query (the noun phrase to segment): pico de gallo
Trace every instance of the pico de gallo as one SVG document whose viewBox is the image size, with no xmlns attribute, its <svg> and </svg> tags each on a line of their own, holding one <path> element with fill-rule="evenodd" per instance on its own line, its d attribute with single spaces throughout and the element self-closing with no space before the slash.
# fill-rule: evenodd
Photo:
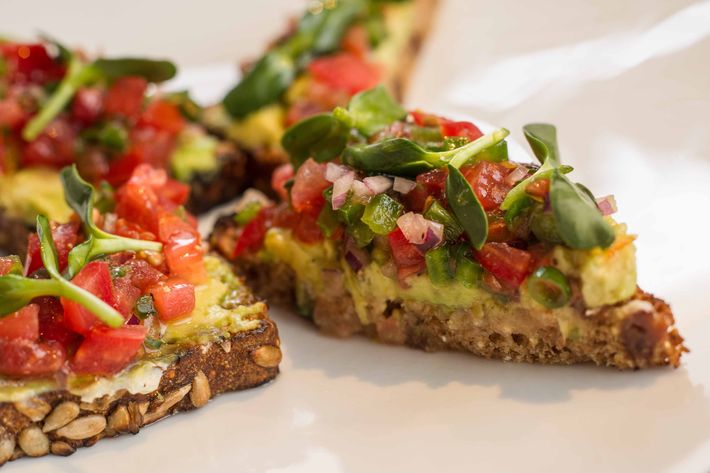
<svg viewBox="0 0 710 473">
<path fill-rule="evenodd" d="M 71 51 L 57 42 L 48 39 L 30 43 L 14 42 L 0 42 L 0 176 L 34 168 L 58 169 L 75 163 L 83 178 L 94 184 L 105 181 L 116 187 L 127 181 L 139 165 L 148 164 L 154 167 L 174 171 L 171 160 L 177 149 L 197 134 L 196 125 L 190 123 L 198 118 L 199 108 L 183 93 L 167 94 L 151 93 L 151 88 L 173 77 L 176 71 L 175 66 L 168 61 L 131 58 L 100 58 L 92 61 L 79 51 Z M 186 175 L 173 172 L 180 180 L 188 180 Z"/>
<path fill-rule="evenodd" d="M 100 202 L 92 186 L 80 177 L 76 166 L 66 167 L 60 173 L 67 203 L 76 213 L 68 223 L 51 222 L 44 216 L 37 216 L 37 232 L 29 237 L 29 252 L 23 265 L 17 256 L 0 257 L 0 376 L 7 378 L 57 378 L 68 374 L 104 376 L 112 375 L 124 369 L 143 353 L 161 344 L 161 325 L 186 317 L 194 310 L 196 301 L 195 287 L 207 279 L 203 250 L 195 219 L 182 208 L 188 196 L 187 186 L 170 179 L 164 170 L 140 163 L 109 202 Z"/>
<path fill-rule="evenodd" d="M 223 99 L 222 105 L 207 112 L 206 121 L 209 125 L 222 131 L 246 147 L 266 155 L 277 153 L 280 138 L 285 128 L 307 117 L 345 105 L 354 94 L 389 81 L 400 58 L 395 55 L 405 51 L 395 52 L 397 44 L 402 43 L 402 51 L 411 46 L 401 36 L 413 28 L 413 2 L 403 1 L 340 0 L 336 2 L 317 2 L 297 21 L 291 22 L 289 29 L 257 60 L 245 65 L 243 78 Z M 394 29 L 392 23 L 399 23 Z"/>
<path fill-rule="evenodd" d="M 472 122 L 452 120 L 417 110 L 405 111 L 380 87 L 357 94 L 346 108 L 337 108 L 331 113 L 315 115 L 294 125 L 285 133 L 282 143 L 292 161 L 276 170 L 271 184 L 282 201 L 276 205 L 255 201 L 243 207 L 235 217 L 240 226 L 233 254 L 234 259 L 260 252 L 270 228 L 288 229 L 296 240 L 305 246 L 332 241 L 355 274 L 375 260 L 382 268 L 393 267 L 390 275 L 406 288 L 412 276 L 427 275 L 434 287 L 459 284 L 465 287 L 479 287 L 499 297 L 516 297 L 523 286 L 533 299 L 547 308 L 557 308 L 572 303 L 578 283 L 555 266 L 554 248 L 588 251 L 628 244 L 632 237 L 617 238 L 612 220 L 606 217 L 617 210 L 612 196 L 598 199 L 584 186 L 574 183 L 566 176 L 573 169 L 560 162 L 554 126 L 542 124 L 525 126 L 525 135 L 540 163 L 519 164 L 508 159 L 505 128 L 486 134 Z"/>
</svg>

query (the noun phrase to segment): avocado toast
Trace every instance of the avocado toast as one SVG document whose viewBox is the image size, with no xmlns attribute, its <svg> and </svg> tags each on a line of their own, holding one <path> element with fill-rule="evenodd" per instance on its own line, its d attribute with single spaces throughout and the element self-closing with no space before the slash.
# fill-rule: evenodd
<svg viewBox="0 0 710 473">
<path fill-rule="evenodd" d="M 332 110 L 335 106 L 346 105 L 350 97 L 356 93 L 382 83 L 399 99 L 403 98 L 415 62 L 436 14 L 438 0 L 337 0 L 311 2 L 309 8 L 298 21 L 292 21 L 287 31 L 269 46 L 260 58 L 243 66 L 243 77 L 226 95 L 221 103 L 207 109 L 203 119 L 210 130 L 231 140 L 241 149 L 250 154 L 250 175 L 255 177 L 257 187 L 268 190 L 268 177 L 275 166 L 289 160 L 280 145 L 281 136 L 286 128 L 297 121 L 311 115 Z"/>
<path fill-rule="evenodd" d="M 461 350 L 488 358 L 545 363 L 588 362 L 625 369 L 679 364 L 684 347 L 668 304 L 637 288 L 634 237 L 610 216 L 617 210 L 613 196 L 596 198 L 590 190 L 567 177 L 572 168 L 560 162 L 554 126 L 543 124 L 528 125 L 523 131 L 540 164 L 520 164 L 508 160 L 505 128 L 485 135 L 471 122 L 450 120 L 418 111 L 406 112 L 380 87 L 356 95 L 348 106 L 298 122 L 285 133 L 282 143 L 292 162 L 276 170 L 272 182 L 281 203 L 252 198 L 241 202 L 236 213 L 219 219 L 210 243 L 238 268 L 259 295 L 292 305 L 326 333 L 343 337 L 361 332 L 386 343 L 405 344 L 429 350 Z"/>
<path fill-rule="evenodd" d="M 58 171 L 65 165 L 76 164 L 81 175 L 104 193 L 125 182 L 137 166 L 143 163 L 167 170 L 186 190 L 189 185 L 192 191 L 187 207 L 192 211 L 200 212 L 239 194 L 245 170 L 245 156 L 232 145 L 209 135 L 198 123 L 202 110 L 184 93 L 165 94 L 153 91 L 158 85 L 174 76 L 176 67 L 168 61 L 136 58 L 101 58 L 90 61 L 82 51 L 72 51 L 55 41 L 47 39 L 34 43 L 0 42 L 0 190 L 0 248 L 12 253 L 24 254 L 27 233 L 32 229 L 36 215 L 43 214 L 62 222 L 72 213 L 62 199 Z"/>
<path fill-rule="evenodd" d="M 70 455 L 79 447 L 90 446 L 105 437 L 138 432 L 140 428 L 171 414 L 204 406 L 213 397 L 224 392 L 250 388 L 267 382 L 277 376 L 281 353 L 277 329 L 268 316 L 266 304 L 256 299 L 222 258 L 205 252 L 193 217 L 181 207 L 188 195 L 170 192 L 173 183 L 163 171 L 140 164 L 125 184 L 118 188 L 112 202 L 97 200 L 93 187 L 81 179 L 75 167 L 64 168 L 60 174 L 68 205 L 76 212 L 68 222 L 58 224 L 38 215 L 37 233 L 30 236 L 28 256 L 23 266 L 18 257 L 0 257 L 0 464 L 23 456 Z"/>
</svg>

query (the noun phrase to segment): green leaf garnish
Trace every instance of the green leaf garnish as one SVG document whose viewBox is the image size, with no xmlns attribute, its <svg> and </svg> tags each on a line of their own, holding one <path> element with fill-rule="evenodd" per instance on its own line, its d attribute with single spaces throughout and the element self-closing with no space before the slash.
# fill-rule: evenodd
<svg viewBox="0 0 710 473">
<path fill-rule="evenodd" d="M 0 300 L 0 316 L 7 315 L 27 305 L 36 297 L 45 296 L 63 297 L 78 303 L 90 311 L 103 322 L 112 327 L 118 327 L 124 324 L 124 318 L 113 308 L 91 293 L 75 285 L 63 278 L 59 271 L 58 258 L 49 223 L 46 217 L 39 215 L 37 219 L 37 233 L 40 244 L 41 259 L 51 279 L 32 279 L 13 274 L 0 277 L 0 292 L 3 296 Z"/>
<path fill-rule="evenodd" d="M 577 249 L 590 249 L 596 247 L 608 248 L 615 241 L 615 235 L 612 227 L 603 217 L 599 211 L 594 200 L 590 198 L 586 191 L 570 181 L 565 175 L 556 170 L 551 176 L 550 200 L 555 219 L 557 231 L 562 240 L 567 246 Z"/>
<path fill-rule="evenodd" d="M 397 121 L 405 118 L 407 114 L 406 110 L 399 105 L 383 86 L 379 86 L 372 89 L 361 92 L 355 95 L 350 101 L 348 108 L 348 113 L 351 117 L 353 126 L 366 136 L 370 136 L 389 125 Z"/>
<path fill-rule="evenodd" d="M 342 122 L 331 114 L 320 114 L 305 119 L 290 127 L 284 134 L 282 140 L 282 146 L 289 154 L 294 168 L 300 167 L 309 157 L 313 157 L 316 161 L 321 162 L 332 160 L 341 154 L 347 143 L 348 129 Z"/>
<path fill-rule="evenodd" d="M 101 80 L 109 80 L 128 75 L 140 75 L 150 82 L 160 82 L 170 79 L 175 75 L 176 69 L 174 65 L 168 61 L 131 58 L 99 59 L 91 63 L 86 63 L 75 54 L 69 53 L 67 73 L 53 94 L 40 110 L 26 125 L 22 131 L 22 137 L 27 141 L 32 141 L 37 138 L 55 117 L 65 108 L 79 88 Z M 67 54 L 68 49 L 64 48 L 62 54 Z"/>
<path fill-rule="evenodd" d="M 446 193 L 449 204 L 454 214 L 466 233 L 471 243 L 476 249 L 480 249 L 486 242 L 488 231 L 488 225 L 487 216 L 483 207 L 476 196 L 472 188 L 459 169 L 452 165 L 448 165 L 449 172 L 446 183 Z"/>
<path fill-rule="evenodd" d="M 173 78 L 176 74 L 177 70 L 176 66 L 172 62 L 165 60 L 157 60 L 142 58 L 128 58 L 101 58 L 94 61 L 93 66 L 102 76 L 110 80 L 127 76 L 139 76 L 145 78 L 148 82 L 155 83 L 163 82 Z"/>
<path fill-rule="evenodd" d="M 545 233 L 555 233 L 567 246 L 577 249 L 588 249 L 596 247 L 606 248 L 612 244 L 615 238 L 613 228 L 603 217 L 597 207 L 592 193 L 585 187 L 571 182 L 564 174 L 572 171 L 570 167 L 561 165 L 557 142 L 556 127 L 548 124 L 532 124 L 524 127 L 524 133 L 535 155 L 542 164 L 535 173 L 517 184 L 508 194 L 501 205 L 501 209 L 511 211 L 520 208 L 520 201 L 528 198 L 525 190 L 530 183 L 540 179 L 549 178 L 551 183 L 549 196 L 554 218 L 554 232 L 551 231 L 549 221 L 545 225 L 547 229 Z"/>
<path fill-rule="evenodd" d="M 77 274 L 85 264 L 99 256 L 125 251 L 149 251 L 158 252 L 162 250 L 162 243 L 149 241 L 126 238 L 108 233 L 97 227 L 93 220 L 94 198 L 94 188 L 80 177 L 76 165 L 63 168 L 60 175 L 64 189 L 66 202 L 80 217 L 84 226 L 84 231 L 87 237 L 86 241 L 72 249 L 69 254 L 68 274 L 70 278 Z"/>
<path fill-rule="evenodd" d="M 346 148 L 342 155 L 343 164 L 368 172 L 404 176 L 414 176 L 450 164 L 457 169 L 465 164 L 482 151 L 502 141 L 510 133 L 505 129 L 499 129 L 457 149 L 444 151 L 428 151 L 412 141 L 404 138 L 393 138 L 369 145 L 356 145 Z"/>
<path fill-rule="evenodd" d="M 333 6 L 327 7 L 323 4 L 321 9 L 307 12 L 301 19 L 297 31 L 285 41 L 266 53 L 233 89 L 229 91 L 223 100 L 224 107 L 233 118 L 240 119 L 265 106 L 278 101 L 294 80 L 297 74 L 313 57 L 328 53 L 337 49 L 347 28 L 357 17 L 366 12 L 367 2 L 359 0 L 340 0 Z"/>
</svg>

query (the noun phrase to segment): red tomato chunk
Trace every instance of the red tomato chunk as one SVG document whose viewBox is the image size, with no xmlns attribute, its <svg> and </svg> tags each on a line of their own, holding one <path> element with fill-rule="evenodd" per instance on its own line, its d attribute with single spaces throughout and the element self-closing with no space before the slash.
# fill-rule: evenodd
<svg viewBox="0 0 710 473">
<path fill-rule="evenodd" d="M 152 295 L 155 308 L 160 319 L 166 321 L 177 319 L 190 314 L 195 309 L 195 289 L 193 285 L 184 280 L 177 278 L 172 278 L 158 283 L 147 291 Z"/>
<path fill-rule="evenodd" d="M 62 367 L 66 359 L 66 353 L 60 344 L 52 341 L 48 342 L 40 342 L 22 339 L 8 340 L 0 339 L 0 374 L 11 377 L 39 377 L 53 374 Z"/>
<path fill-rule="evenodd" d="M 103 326 L 97 327 L 90 332 L 79 347 L 71 363 L 72 368 L 75 372 L 80 373 L 103 375 L 110 375 L 118 372 L 130 363 L 134 359 L 141 349 L 147 333 L 147 327 L 140 325 L 130 325 L 114 329 Z"/>
<path fill-rule="evenodd" d="M 39 322 L 38 317 L 39 307 L 35 304 L 31 304 L 18 311 L 0 318 L 0 339 L 11 340 L 15 339 L 34 340 L 39 340 Z"/>
<path fill-rule="evenodd" d="M 499 243 L 494 242 L 485 244 L 477 254 L 477 258 L 481 265 L 499 280 L 511 286 L 518 287 L 532 271 L 533 261 L 533 257 L 529 252 L 512 247 L 505 243 Z"/>
<path fill-rule="evenodd" d="M 103 261 L 93 261 L 88 264 L 72 279 L 72 283 L 84 289 L 98 297 L 105 302 L 113 307 L 117 306 L 111 277 L 108 264 Z M 93 327 L 101 324 L 98 318 L 87 309 L 76 302 L 61 298 L 61 302 L 64 308 L 65 314 L 65 319 L 67 326 L 76 332 L 85 335 L 89 333 Z"/>
</svg>

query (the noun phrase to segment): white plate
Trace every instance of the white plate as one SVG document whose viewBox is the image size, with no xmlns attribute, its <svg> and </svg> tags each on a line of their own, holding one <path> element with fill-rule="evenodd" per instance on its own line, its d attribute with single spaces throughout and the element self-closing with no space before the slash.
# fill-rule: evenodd
<svg viewBox="0 0 710 473">
<path fill-rule="evenodd" d="M 285 346 L 282 373 L 275 382 L 257 389 L 222 396 L 199 411 L 170 418 L 135 435 L 104 441 L 67 459 L 49 458 L 19 461 L 5 467 L 7 471 L 152 472 L 238 471 L 243 472 L 328 472 L 615 471 L 710 472 L 710 315 L 708 309 L 710 280 L 709 221 L 710 136 L 707 131 L 710 96 L 707 59 L 710 55 L 710 3 L 599 0 L 593 3 L 557 1 L 460 0 L 447 3 L 414 81 L 409 103 L 434 111 L 463 113 L 508 126 L 520 140 L 520 126 L 527 121 L 544 120 L 559 124 L 563 160 L 577 167 L 576 176 L 600 194 L 615 192 L 621 209 L 618 216 L 637 234 L 641 285 L 671 302 L 691 353 L 685 356 L 681 368 L 625 373 L 587 366 L 547 367 L 487 361 L 461 354 L 432 354 L 355 339 L 341 341 L 322 336 L 296 315 L 273 310 Z M 182 78 L 205 98 L 217 97 L 229 82 L 231 65 L 193 71 Z"/>
</svg>

